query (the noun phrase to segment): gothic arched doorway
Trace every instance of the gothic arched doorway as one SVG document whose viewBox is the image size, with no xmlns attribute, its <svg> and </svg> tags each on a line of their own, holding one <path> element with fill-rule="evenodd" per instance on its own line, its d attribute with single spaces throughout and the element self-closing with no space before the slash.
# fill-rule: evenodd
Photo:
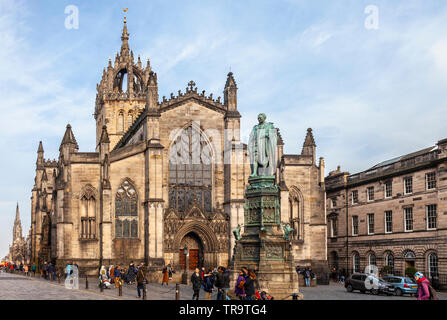
<svg viewBox="0 0 447 320">
<path fill-rule="evenodd" d="M 203 267 L 204 263 L 204 257 L 203 244 L 199 236 L 195 232 L 191 232 L 185 235 L 180 244 L 179 253 L 179 258 L 180 266 L 183 270 L 185 269 L 186 259 L 184 252 L 185 246 L 188 250 L 188 269 L 192 270 Z"/>
</svg>

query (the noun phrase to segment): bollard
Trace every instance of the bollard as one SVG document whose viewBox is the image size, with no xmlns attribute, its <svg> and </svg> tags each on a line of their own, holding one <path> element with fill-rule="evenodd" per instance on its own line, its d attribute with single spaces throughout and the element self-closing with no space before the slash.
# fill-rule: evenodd
<svg viewBox="0 0 447 320">
<path fill-rule="evenodd" d="M 120 280 L 118 285 L 119 291 L 119 296 L 122 296 L 122 284 Z"/>
<path fill-rule="evenodd" d="M 146 284 L 143 284 L 143 300 L 147 300 L 146 289 Z"/>
<path fill-rule="evenodd" d="M 103 287 L 103 283 L 101 280 L 100 285 L 100 292 L 103 293 L 104 289 Z"/>
<path fill-rule="evenodd" d="M 88 289 L 88 276 L 86 275 L 85 277 L 86 281 L 85 285 L 85 289 Z"/>
<path fill-rule="evenodd" d="M 179 283 L 176 283 L 176 291 L 175 289 L 176 296 L 175 300 L 180 300 L 180 288 Z"/>
</svg>

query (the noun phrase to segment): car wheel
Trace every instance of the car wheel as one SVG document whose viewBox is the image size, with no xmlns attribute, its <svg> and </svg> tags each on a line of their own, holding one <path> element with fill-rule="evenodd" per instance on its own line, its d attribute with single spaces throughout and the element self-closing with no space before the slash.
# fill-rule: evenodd
<svg viewBox="0 0 447 320">
<path fill-rule="evenodd" d="M 378 295 L 379 294 L 379 290 L 377 289 L 372 289 L 371 292 L 373 295 Z"/>
<path fill-rule="evenodd" d="M 353 288 L 352 285 L 349 284 L 349 286 L 348 284 L 346 288 L 348 292 L 353 292 Z"/>
<path fill-rule="evenodd" d="M 402 290 L 398 288 L 395 290 L 395 295 L 398 296 L 402 296 L 403 294 Z"/>
</svg>

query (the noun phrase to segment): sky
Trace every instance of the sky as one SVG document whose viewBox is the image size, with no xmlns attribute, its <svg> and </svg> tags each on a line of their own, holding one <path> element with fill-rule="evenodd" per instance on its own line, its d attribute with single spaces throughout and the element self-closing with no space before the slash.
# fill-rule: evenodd
<svg viewBox="0 0 447 320">
<path fill-rule="evenodd" d="M 445 122 L 447 78 L 447 3 L 443 0 L 395 0 L 391 1 L 369 0 L 306 1 L 302 0 L 190 0 L 186 1 L 148 0 L 117 1 L 101 0 L 90 1 L 0 0 L 0 120 L 0 147 L 2 151 L 0 185 L 0 257 L 6 256 L 11 242 L 16 203 L 19 203 L 24 235 L 28 233 L 30 225 L 30 199 L 33 186 L 38 144 L 42 139 L 46 158 L 57 159 L 59 146 L 67 124 L 71 124 L 81 151 L 90 152 L 95 150 L 95 122 L 93 116 L 97 85 L 111 55 L 113 61 L 120 48 L 123 22 L 123 8 L 129 8 L 127 15 L 131 50 L 145 62 L 149 57 L 152 68 L 158 75 L 160 98 L 185 89 L 189 80 L 194 80 L 199 90 L 222 97 L 227 73 L 233 71 L 238 87 L 238 106 L 241 116 L 242 139 L 246 140 L 260 110 L 280 129 L 285 143 L 285 154 L 300 154 L 307 128 L 312 127 L 317 147 L 317 156 L 325 159 L 327 173 L 338 168 L 353 173 L 365 170 L 382 161 L 434 145 L 439 140 L 447 137 Z M 66 11 L 67 5 L 78 8 L 78 28 L 66 28 L 66 20 L 74 11 Z"/>
</svg>

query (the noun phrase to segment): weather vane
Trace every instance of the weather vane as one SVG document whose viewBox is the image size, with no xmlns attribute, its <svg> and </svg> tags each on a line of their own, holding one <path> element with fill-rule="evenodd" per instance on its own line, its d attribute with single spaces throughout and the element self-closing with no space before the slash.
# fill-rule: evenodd
<svg viewBox="0 0 447 320">
<path fill-rule="evenodd" d="M 126 9 L 123 9 L 124 15 L 125 13 L 124 19 L 124 23 L 127 23 L 127 19 L 126 14 L 128 10 L 128 8 L 124 8 Z"/>
</svg>

